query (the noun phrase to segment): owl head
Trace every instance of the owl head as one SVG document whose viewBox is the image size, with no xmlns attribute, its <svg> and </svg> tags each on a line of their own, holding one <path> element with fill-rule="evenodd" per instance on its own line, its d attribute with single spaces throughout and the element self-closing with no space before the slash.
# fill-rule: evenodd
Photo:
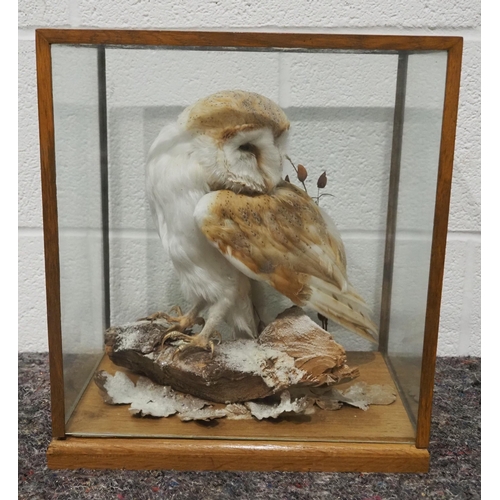
<svg viewBox="0 0 500 500">
<path fill-rule="evenodd" d="M 202 168 L 209 186 L 211 190 L 228 189 L 238 193 L 270 193 L 282 178 L 284 148 L 290 123 L 281 108 L 271 100 L 259 94 L 238 90 L 219 92 L 202 99 L 185 109 L 178 118 L 178 125 L 183 131 L 192 134 L 196 159 Z"/>
</svg>

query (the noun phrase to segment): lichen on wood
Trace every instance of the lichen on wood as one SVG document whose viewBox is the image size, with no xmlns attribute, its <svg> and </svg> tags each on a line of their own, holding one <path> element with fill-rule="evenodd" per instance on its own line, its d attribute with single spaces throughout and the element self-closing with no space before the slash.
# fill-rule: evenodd
<svg viewBox="0 0 500 500">
<path fill-rule="evenodd" d="M 314 322 L 299 307 L 293 307 L 283 312 L 263 330 L 258 339 L 227 341 L 215 346 L 213 353 L 204 350 L 179 352 L 178 346 L 167 343 L 162 347 L 162 338 L 172 325 L 163 319 L 153 320 L 144 320 L 109 329 L 106 334 L 106 343 L 109 357 L 117 365 L 146 376 L 153 381 L 161 385 L 169 386 L 178 391 L 213 402 L 222 403 L 234 403 L 252 401 L 280 393 L 290 388 L 327 385 L 358 377 L 358 369 L 347 366 L 345 350 L 325 331 Z"/>
<path fill-rule="evenodd" d="M 258 339 L 226 341 L 215 347 L 213 353 L 202 350 L 179 351 L 177 345 L 162 342 L 171 325 L 163 319 L 144 320 L 108 329 L 106 336 L 108 355 L 115 364 L 142 375 L 134 382 L 124 373 L 118 370 L 114 376 L 104 371 L 97 372 L 94 378 L 107 404 L 130 404 L 129 412 L 136 416 L 166 417 L 175 415 L 183 421 L 219 419 L 275 419 L 286 413 L 300 414 L 313 412 L 318 409 L 328 411 L 338 410 L 345 404 L 366 410 L 370 404 L 391 404 L 396 398 L 395 388 L 388 386 L 371 385 L 358 381 L 343 390 L 337 387 L 338 382 L 356 378 L 359 374 L 358 369 L 347 366 L 345 350 L 324 330 L 313 321 L 298 307 L 292 307 L 282 313 L 262 331 Z"/>
<path fill-rule="evenodd" d="M 222 418 L 233 419 L 275 419 L 284 414 L 307 414 L 314 413 L 316 407 L 328 411 L 339 410 L 345 403 L 366 411 L 371 404 L 390 404 L 396 400 L 395 390 L 392 386 L 369 385 L 364 382 L 355 383 L 345 390 L 341 390 L 330 387 L 313 388 L 297 387 L 292 392 L 285 390 L 279 395 L 244 403 L 216 404 L 174 390 L 170 387 L 157 384 L 146 377 L 139 377 L 135 383 L 124 372 L 118 371 L 113 375 L 101 370 L 93 378 L 107 404 L 117 405 L 130 404 L 129 410 L 132 415 L 140 417 L 150 416 L 157 417 L 167 417 L 175 415 L 182 421 L 205 421 Z"/>
</svg>

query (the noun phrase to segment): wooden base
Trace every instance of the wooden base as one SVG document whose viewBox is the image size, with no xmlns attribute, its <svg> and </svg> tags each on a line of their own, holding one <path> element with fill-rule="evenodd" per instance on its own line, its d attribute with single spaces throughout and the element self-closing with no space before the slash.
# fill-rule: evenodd
<svg viewBox="0 0 500 500">
<path fill-rule="evenodd" d="M 139 469 L 275 471 L 427 472 L 429 463 L 428 450 L 415 448 L 415 432 L 399 396 L 394 404 L 387 406 L 371 406 L 367 412 L 347 406 L 337 411 L 319 410 L 311 415 L 296 415 L 268 421 L 219 419 L 208 423 L 182 422 L 175 417 L 157 419 L 131 417 L 127 405 L 113 406 L 105 405 L 95 383 L 90 382 L 66 426 L 66 439 L 52 441 L 47 452 L 48 468 Z M 360 367 L 360 379 L 371 383 L 393 384 L 383 357 L 378 353 L 348 353 L 348 363 Z M 113 373 L 121 368 L 117 367 L 105 356 L 99 367 Z M 346 388 L 350 383 L 340 385 Z"/>
<path fill-rule="evenodd" d="M 199 422 L 182 422 L 177 417 L 161 418 L 136 418 L 130 414 L 128 405 L 109 405 L 105 404 L 96 384 L 91 381 L 66 425 L 66 436 L 82 437 L 143 438 L 171 438 L 248 440 L 271 441 L 292 441 L 307 442 L 314 441 L 337 442 L 415 444 L 415 432 L 399 395 L 395 403 L 388 406 L 373 406 L 367 411 L 345 405 L 340 411 L 317 411 L 311 415 L 294 415 L 266 421 L 217 419 L 207 425 Z M 348 364 L 359 367 L 361 376 L 353 381 L 337 385 L 341 389 L 345 389 L 357 381 L 364 381 L 370 384 L 385 384 L 394 385 L 382 355 L 375 352 L 348 352 Z M 133 374 L 115 365 L 105 356 L 98 368 L 113 373 L 118 370 L 127 372 L 133 379 Z"/>
<path fill-rule="evenodd" d="M 427 450 L 419 449 L 412 445 L 398 444 L 331 443 L 319 442 L 305 443 L 295 442 L 164 439 L 116 438 L 81 438 L 71 437 L 64 440 L 52 440 L 47 453 L 48 467 L 52 469 L 75 469 L 79 468 L 147 470 L 162 469 L 187 470 L 266 471 L 313 471 L 338 472 L 424 473 L 428 471 L 429 455 Z"/>
</svg>

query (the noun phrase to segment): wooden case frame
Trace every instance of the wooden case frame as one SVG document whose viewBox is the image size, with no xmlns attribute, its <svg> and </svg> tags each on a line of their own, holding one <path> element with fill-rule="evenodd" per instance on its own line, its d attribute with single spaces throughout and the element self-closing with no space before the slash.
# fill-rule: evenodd
<svg viewBox="0 0 500 500">
<path fill-rule="evenodd" d="M 49 468 L 173 468 L 187 470 L 300 470 L 386 472 L 424 472 L 428 469 L 429 457 L 427 449 L 429 443 L 436 355 L 455 139 L 463 42 L 462 37 L 315 34 L 130 30 L 98 30 L 40 29 L 36 32 L 36 49 L 45 261 L 53 439 L 47 453 Z M 253 49 L 279 48 L 284 49 L 325 49 L 391 51 L 406 54 L 416 51 L 444 51 L 448 53 L 429 281 L 428 289 L 417 427 L 415 445 L 397 444 L 253 441 L 223 440 L 81 438 L 66 436 L 64 404 L 63 355 L 62 348 L 58 228 L 56 189 L 55 145 L 51 59 L 51 44 L 123 45 Z M 394 225 L 388 210 L 385 263 L 393 259 Z M 391 266 L 385 266 L 383 295 L 390 294 Z M 391 165 L 389 193 L 398 182 L 398 168 Z M 398 164 L 397 155 L 393 152 L 392 163 Z"/>
</svg>

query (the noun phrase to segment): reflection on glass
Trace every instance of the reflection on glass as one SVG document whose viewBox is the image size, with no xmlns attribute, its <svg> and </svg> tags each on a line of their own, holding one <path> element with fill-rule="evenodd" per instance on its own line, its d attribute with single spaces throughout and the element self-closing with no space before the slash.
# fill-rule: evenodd
<svg viewBox="0 0 500 500">
<path fill-rule="evenodd" d="M 68 418 L 102 356 L 104 321 L 102 241 L 101 193 L 97 77 L 97 49 L 63 46 L 52 47 L 56 158 L 56 170 L 60 258 L 62 335 L 66 419 Z"/>
<path fill-rule="evenodd" d="M 388 356 L 413 421 L 416 421 L 420 379 L 431 249 L 441 132 L 441 124 L 444 100 L 444 90 L 447 56 L 446 52 L 424 54 L 409 55 L 403 133 L 401 167 L 397 213 L 397 221 L 388 351 Z"/>
</svg>

